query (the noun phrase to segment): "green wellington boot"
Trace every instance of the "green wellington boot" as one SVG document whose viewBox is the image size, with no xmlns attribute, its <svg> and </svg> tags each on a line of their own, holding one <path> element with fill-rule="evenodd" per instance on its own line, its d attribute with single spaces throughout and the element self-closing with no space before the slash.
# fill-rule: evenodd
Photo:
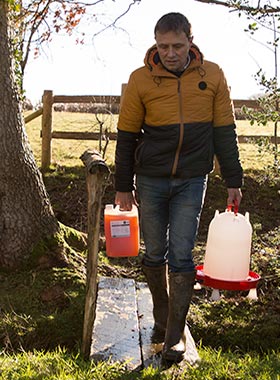
<svg viewBox="0 0 280 380">
<path fill-rule="evenodd" d="M 184 359 L 184 357 L 186 350 L 186 336 L 184 331 L 185 329 L 186 319 L 193 292 L 193 285 L 194 287 L 196 273 L 192 272 L 188 273 L 184 272 L 185 273 L 169 273 L 169 312 L 166 333 L 163 350 L 163 359 L 168 361 L 179 362 Z"/>
<path fill-rule="evenodd" d="M 144 273 L 147 280 L 148 286 L 152 295 L 153 305 L 154 327 L 153 326 L 152 341 L 154 343 L 160 343 L 164 342 L 165 335 L 167 323 L 168 313 L 168 297 L 167 274 L 167 267 L 166 265 L 155 267 L 150 267 L 142 264 L 142 268 Z"/>
</svg>

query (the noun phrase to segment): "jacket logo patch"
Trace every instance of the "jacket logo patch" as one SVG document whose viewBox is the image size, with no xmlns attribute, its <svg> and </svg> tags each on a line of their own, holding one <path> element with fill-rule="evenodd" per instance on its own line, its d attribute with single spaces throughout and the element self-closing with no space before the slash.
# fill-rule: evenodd
<svg viewBox="0 0 280 380">
<path fill-rule="evenodd" d="M 199 82 L 198 86 L 200 90 L 205 90 L 207 87 L 207 83 L 203 81 Z"/>
</svg>

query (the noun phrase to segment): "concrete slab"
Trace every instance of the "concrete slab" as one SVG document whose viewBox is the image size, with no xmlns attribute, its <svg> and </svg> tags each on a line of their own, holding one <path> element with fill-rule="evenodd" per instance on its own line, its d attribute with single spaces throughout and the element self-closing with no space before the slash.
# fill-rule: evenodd
<svg viewBox="0 0 280 380">
<path fill-rule="evenodd" d="M 96 317 L 93 330 L 90 358 L 96 361 L 103 360 L 109 360 L 113 362 L 126 362 L 127 368 L 132 370 L 142 366 L 140 345 L 139 342 L 139 330 L 136 300 L 136 292 L 134 279 L 123 279 L 102 277 L 99 281 L 97 302 Z"/>
<path fill-rule="evenodd" d="M 153 326 L 152 303 L 152 299 L 151 294 L 146 283 L 136 283 L 131 279 L 101 277 L 99 281 L 96 311 L 96 316 L 92 336 L 91 352 L 90 358 L 97 361 L 125 362 L 127 369 L 132 370 L 140 369 L 151 365 L 154 367 L 162 367 L 161 358 L 162 344 L 153 344 L 151 341 L 151 335 Z M 193 365 L 200 360 L 193 338 L 187 325 L 185 331 L 187 338 L 187 350 L 186 361 Z"/>
<path fill-rule="evenodd" d="M 142 353 L 143 366 L 147 367 L 147 366 L 151 365 L 157 367 L 161 366 L 161 357 L 160 352 L 162 351 L 163 345 L 161 344 L 153 344 L 151 341 L 151 336 L 154 320 L 153 322 L 152 309 L 152 299 L 151 294 L 146 283 L 136 283 L 137 290 L 137 294 L 138 314 L 139 318 L 140 338 Z M 197 351 L 195 343 L 188 326 L 187 323 L 185 327 L 185 332 L 187 339 L 186 361 L 192 365 L 200 361 L 199 355 Z"/>
</svg>

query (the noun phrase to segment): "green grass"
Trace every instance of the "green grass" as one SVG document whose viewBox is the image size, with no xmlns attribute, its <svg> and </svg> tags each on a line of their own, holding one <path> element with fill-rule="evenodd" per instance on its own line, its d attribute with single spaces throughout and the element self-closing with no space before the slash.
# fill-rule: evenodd
<svg viewBox="0 0 280 380">
<path fill-rule="evenodd" d="M 158 368 L 149 367 L 139 372 L 131 372 L 126 370 L 124 365 L 120 363 L 113 363 L 113 364 L 101 362 L 96 364 L 92 362 L 84 361 L 82 357 L 78 354 L 70 354 L 62 349 L 46 352 L 41 351 L 25 352 L 14 355 L 8 355 L 0 357 L 0 379 L 19 380 L 90 380 L 94 379 L 103 380 L 128 380 L 139 379 L 154 380 L 159 379 L 218 380 L 237 380 L 241 379 L 252 380 L 280 380 L 280 354 L 273 351 L 269 354 L 262 355 L 237 352 L 225 352 L 221 349 L 215 350 L 211 348 L 200 348 L 201 363 L 197 367 L 186 366 L 183 369 L 176 366 L 167 371 L 162 371 Z"/>
<path fill-rule="evenodd" d="M 239 380 L 280 380 L 280 274 L 279 179 L 268 176 L 265 169 L 272 160 L 270 155 L 259 155 L 257 147 L 252 144 L 240 144 L 240 151 L 245 173 L 244 196 L 241 207 L 241 212 L 249 211 L 254 232 L 251 259 L 251 269 L 263 276 L 258 287 L 259 300 L 250 302 L 246 297 L 246 292 L 222 292 L 222 298 L 214 303 L 210 301 L 211 290 L 204 288 L 195 292 L 189 315 L 190 329 L 197 344 L 201 362 L 198 366 L 181 368 L 174 365 L 167 370 L 150 367 L 138 372 L 127 371 L 124 364 L 101 362 L 97 364 L 83 359 L 80 352 L 85 294 L 85 253 L 81 251 L 71 252 L 71 267 L 56 265 L 52 267 L 30 265 L 12 273 L 0 272 L 0 379 L 21 380 L 35 380 L 148 379 Z M 79 158 L 86 148 L 99 148 L 96 141 L 53 140 L 53 169 L 43 177 L 56 215 L 63 224 L 85 231 L 87 213 L 85 175 L 83 165 Z M 198 265 L 203 261 L 207 228 L 217 208 L 222 211 L 225 206 L 226 192 L 219 175 L 211 175 L 194 256 Z M 99 257 L 99 274 L 107 275 L 113 271 L 115 275 L 143 280 L 140 267 L 141 257 L 115 260 L 107 258 L 102 247 Z M 86 114 L 54 113 L 54 130 L 96 130 L 94 115 Z M 26 125 L 27 133 L 37 161 L 41 165 L 40 118 Z M 237 122 L 240 134 L 259 134 L 246 122 Z M 110 142 L 106 157 L 108 164 L 113 164 L 115 142 Z M 113 202 L 113 188 L 109 185 L 104 196 L 104 202 Z M 261 128 L 261 134 L 272 134 L 272 127 Z"/>
</svg>

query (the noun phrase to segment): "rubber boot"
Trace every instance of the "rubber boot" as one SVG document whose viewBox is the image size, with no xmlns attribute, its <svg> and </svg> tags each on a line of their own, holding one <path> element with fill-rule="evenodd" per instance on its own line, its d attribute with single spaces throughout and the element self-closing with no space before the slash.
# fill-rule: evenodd
<svg viewBox="0 0 280 380">
<path fill-rule="evenodd" d="M 164 341 L 167 323 L 168 313 L 168 297 L 167 274 L 167 266 L 165 265 L 160 266 L 156 267 L 150 267 L 142 264 L 142 268 L 144 273 L 147 280 L 148 286 L 152 295 L 153 305 L 153 309 L 154 325 L 151 339 L 153 343 L 163 343 Z"/>
<path fill-rule="evenodd" d="M 186 318 L 189 308 L 193 292 L 193 288 L 195 281 L 196 272 L 185 273 L 169 273 L 169 312 L 165 340 L 163 350 L 163 359 L 168 361 L 179 362 L 184 359 L 184 356 L 186 352 L 186 337 L 185 332 Z"/>
</svg>

